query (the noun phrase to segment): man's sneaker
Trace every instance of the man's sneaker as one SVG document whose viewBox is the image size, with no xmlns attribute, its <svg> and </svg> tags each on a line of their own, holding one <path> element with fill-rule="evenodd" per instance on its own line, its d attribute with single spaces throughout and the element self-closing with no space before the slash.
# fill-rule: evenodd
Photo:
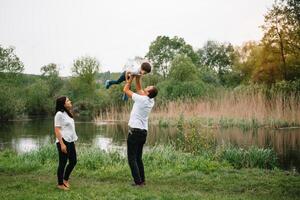
<svg viewBox="0 0 300 200">
<path fill-rule="evenodd" d="M 145 186 L 141 183 L 137 184 L 139 183 L 132 183 L 131 186 L 136 187 L 142 187 Z"/>
<path fill-rule="evenodd" d="M 107 90 L 110 86 L 110 80 L 106 80 L 105 83 L 105 87 Z"/>
</svg>

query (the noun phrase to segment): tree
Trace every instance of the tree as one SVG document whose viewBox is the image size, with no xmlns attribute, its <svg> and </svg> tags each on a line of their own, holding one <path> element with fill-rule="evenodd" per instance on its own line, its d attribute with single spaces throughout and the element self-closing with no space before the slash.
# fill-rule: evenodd
<svg viewBox="0 0 300 200">
<path fill-rule="evenodd" d="M 99 72 L 100 68 L 100 63 L 96 58 L 88 57 L 83 57 L 74 61 L 72 69 L 73 74 L 78 77 L 87 84 L 92 86 L 95 81 L 96 74 Z"/>
<path fill-rule="evenodd" d="M 49 87 L 48 83 L 42 80 L 37 80 L 37 81 L 29 86 L 26 90 L 27 96 L 26 105 L 27 113 L 31 115 L 46 115 L 52 112 L 53 110 L 53 98 L 50 97 L 50 94 Z"/>
<path fill-rule="evenodd" d="M 153 69 L 154 73 L 158 73 L 162 75 L 165 79 L 169 73 L 171 61 L 173 60 L 176 55 L 181 54 L 187 55 L 187 56 L 191 58 L 193 63 L 195 64 L 199 61 L 198 56 L 194 51 L 191 45 L 187 44 L 186 43 L 183 38 L 180 38 L 176 36 L 172 38 L 170 38 L 167 36 L 158 36 L 155 41 L 152 42 L 149 48 L 149 50 L 146 56 L 151 62 L 153 65 Z"/>
<path fill-rule="evenodd" d="M 99 94 L 97 93 L 96 82 L 96 77 L 100 70 L 100 65 L 99 61 L 95 58 L 89 57 L 82 57 L 76 60 L 75 59 L 72 69 L 72 71 L 75 76 L 70 79 L 68 83 L 68 92 L 75 103 L 74 108 L 82 114 L 91 115 L 96 112 L 99 107 Z"/>
<path fill-rule="evenodd" d="M 1 47 L 1 44 L 0 47 L 0 72 L 9 73 L 21 73 L 24 69 L 24 65 L 16 55 L 14 52 L 15 49 L 13 47 L 5 48 Z"/>
<path fill-rule="evenodd" d="M 189 57 L 185 55 L 177 55 L 173 60 L 171 64 L 170 73 L 169 75 L 171 79 L 175 80 L 176 81 L 193 81 L 197 79 L 198 70 Z"/>
<path fill-rule="evenodd" d="M 252 81 L 252 76 L 254 71 L 258 66 L 261 61 L 261 57 L 263 48 L 263 46 L 257 42 L 253 41 L 247 41 L 249 42 L 245 42 L 242 46 L 236 48 L 237 59 L 235 61 L 235 65 L 238 72 L 239 70 L 240 75 L 242 79 L 245 83 Z"/>
<path fill-rule="evenodd" d="M 283 11 L 280 7 L 280 5 L 275 4 L 273 7 L 265 17 L 265 23 L 262 27 L 265 32 L 264 36 L 262 40 L 266 47 L 272 48 L 274 54 L 280 54 L 281 59 L 281 63 L 278 63 L 278 67 L 282 66 L 282 70 L 284 74 L 284 79 L 286 79 L 287 75 L 286 65 L 287 43 L 287 37 L 286 39 L 287 34 L 285 34 L 285 30 L 287 29 L 286 19 L 284 15 Z"/>
<path fill-rule="evenodd" d="M 288 22 L 293 29 L 292 30 L 294 31 L 295 35 L 298 38 L 293 38 L 298 41 L 298 49 L 300 48 L 299 44 L 300 40 L 300 1 L 298 0 L 283 0 L 280 2 L 283 2 L 284 6 L 285 13 L 287 16 Z"/>
<path fill-rule="evenodd" d="M 235 57 L 235 52 L 233 47 L 230 43 L 228 44 L 224 43 L 222 44 L 218 42 L 214 41 L 208 41 L 204 46 L 204 47 L 198 50 L 198 53 L 200 58 L 200 62 L 202 66 L 206 66 L 216 71 L 221 83 L 225 83 L 224 76 L 225 74 L 231 72 L 233 68 L 233 65 Z"/>
<path fill-rule="evenodd" d="M 51 64 L 45 65 L 42 67 L 41 66 L 41 70 L 40 70 L 42 74 L 42 76 L 50 76 L 48 77 L 55 76 L 59 76 L 59 73 L 57 65 L 53 63 L 49 63 Z"/>
<path fill-rule="evenodd" d="M 11 119 L 12 119 L 20 114 L 24 111 L 25 103 L 23 99 L 24 98 L 20 98 L 21 89 L 14 87 L 13 87 L 10 85 L 5 85 L 1 84 L 0 91 L 0 100 L 1 104 L 0 109 L 0 121 L 5 121 Z"/>
<path fill-rule="evenodd" d="M 299 10 L 299 2 L 293 1 L 287 1 L 275 2 L 272 7 L 265 16 L 265 22 L 263 26 L 264 34 L 262 42 L 265 47 L 266 51 L 268 51 L 274 55 L 274 59 L 279 60 L 276 64 L 277 71 L 282 72 L 282 79 L 287 80 L 291 80 L 299 78 L 300 66 L 300 26 L 299 13 L 295 13 Z"/>
<path fill-rule="evenodd" d="M 271 85 L 283 79 L 283 73 L 281 68 L 279 67 L 280 59 L 274 52 L 270 46 L 265 46 L 263 45 L 257 49 L 259 54 L 254 58 L 254 69 L 251 77 L 253 82 L 261 83 L 265 83 L 269 85 Z"/>
<path fill-rule="evenodd" d="M 71 83 L 74 93 L 76 97 L 80 97 L 82 99 L 91 97 L 94 93 L 96 88 L 96 76 L 98 73 L 100 69 L 100 65 L 99 61 L 95 58 L 89 57 L 83 57 L 74 61 L 72 71 L 75 76 L 75 77 L 71 79 Z"/>
<path fill-rule="evenodd" d="M 51 97 L 54 97 L 56 93 L 57 94 L 58 94 L 63 85 L 63 81 L 62 80 L 59 76 L 59 73 L 57 65 L 53 63 L 51 63 L 42 67 L 41 68 L 42 77 L 45 79 L 49 86 L 49 93 Z"/>
</svg>

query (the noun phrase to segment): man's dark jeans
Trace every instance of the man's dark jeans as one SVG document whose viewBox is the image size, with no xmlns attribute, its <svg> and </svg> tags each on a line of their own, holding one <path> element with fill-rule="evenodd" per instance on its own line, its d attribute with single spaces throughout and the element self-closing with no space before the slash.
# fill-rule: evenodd
<svg viewBox="0 0 300 200">
<path fill-rule="evenodd" d="M 129 132 L 127 140 L 127 151 L 128 161 L 131 171 L 132 176 L 134 180 L 135 184 L 140 184 L 144 182 L 145 182 L 144 166 L 143 163 L 142 159 L 143 147 L 146 141 L 147 134 L 147 130 L 140 129 L 134 128 L 129 128 Z"/>
</svg>

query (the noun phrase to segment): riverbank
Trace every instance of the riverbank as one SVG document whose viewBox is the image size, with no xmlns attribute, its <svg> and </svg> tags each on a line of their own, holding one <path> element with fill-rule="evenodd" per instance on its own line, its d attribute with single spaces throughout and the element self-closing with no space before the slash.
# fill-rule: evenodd
<svg viewBox="0 0 300 200">
<path fill-rule="evenodd" d="M 0 152 L 0 199 L 7 199 L 118 199 L 300 199 L 300 175 L 295 172 L 288 172 L 280 170 L 276 168 L 272 170 L 252 168 L 235 169 L 229 162 L 213 160 L 208 157 L 175 151 L 171 146 L 161 147 L 156 147 L 146 152 L 144 158 L 147 180 L 147 185 L 141 188 L 137 188 L 130 186 L 131 181 L 129 168 L 125 157 L 116 152 L 108 153 L 99 150 L 84 148 L 78 148 L 78 163 L 72 176 L 72 190 L 65 192 L 55 189 L 56 179 L 55 173 L 57 158 L 55 146 L 46 146 L 37 151 L 25 154 L 18 155 L 10 151 L 4 151 Z"/>
</svg>

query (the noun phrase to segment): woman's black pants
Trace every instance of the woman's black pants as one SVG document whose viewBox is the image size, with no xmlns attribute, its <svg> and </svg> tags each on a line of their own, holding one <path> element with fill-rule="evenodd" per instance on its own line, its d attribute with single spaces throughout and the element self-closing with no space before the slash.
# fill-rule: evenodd
<svg viewBox="0 0 300 200">
<path fill-rule="evenodd" d="M 77 158 L 75 146 L 74 142 L 68 142 L 64 140 L 63 141 L 67 148 L 67 154 L 66 154 L 61 151 L 61 147 L 59 142 L 57 143 L 56 143 L 58 151 L 59 159 L 59 163 L 57 171 L 57 174 L 58 184 L 61 185 L 63 184 L 63 180 L 69 180 L 70 175 L 75 166 L 77 162 Z M 68 159 L 70 161 L 66 167 L 67 161 Z"/>
</svg>

